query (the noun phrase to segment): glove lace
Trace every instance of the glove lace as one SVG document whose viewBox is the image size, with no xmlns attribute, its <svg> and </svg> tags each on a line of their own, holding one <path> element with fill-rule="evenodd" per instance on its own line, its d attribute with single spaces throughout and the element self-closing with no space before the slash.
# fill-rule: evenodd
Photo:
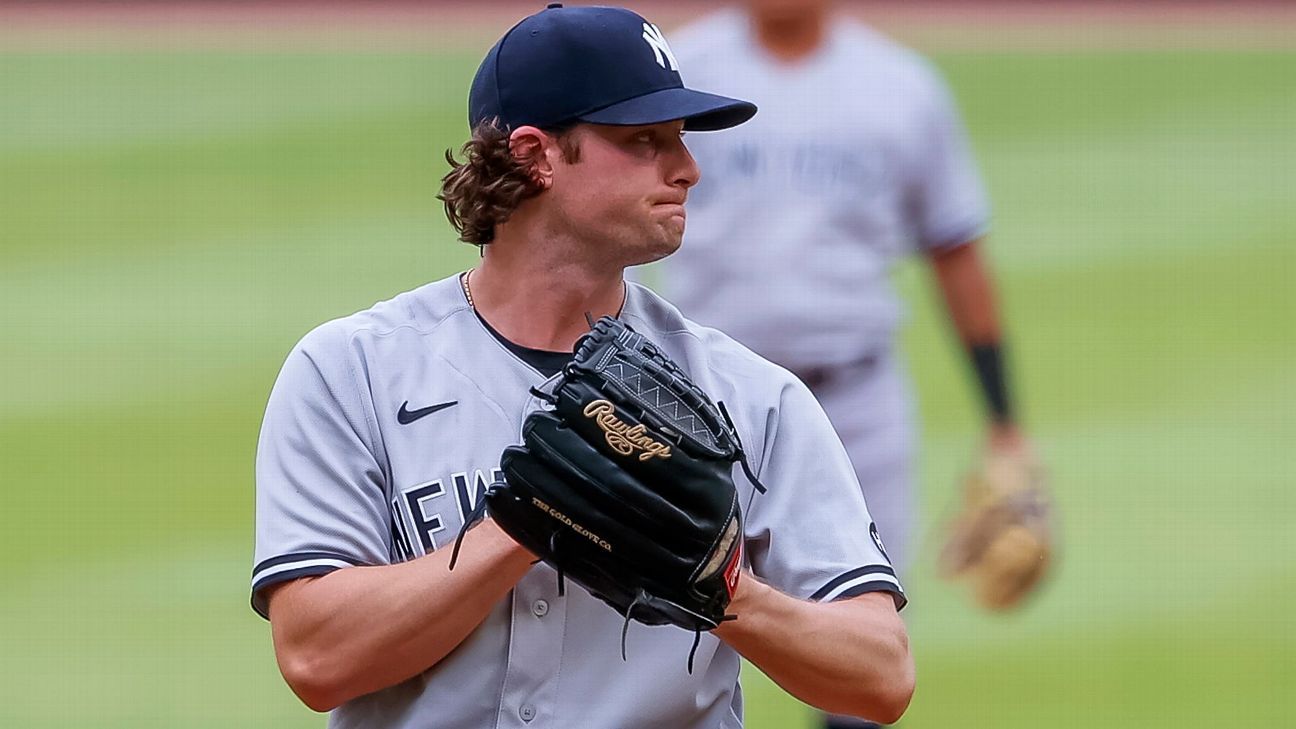
<svg viewBox="0 0 1296 729">
<path fill-rule="evenodd" d="M 766 487 L 759 481 L 750 465 L 745 449 L 742 444 L 736 427 L 733 422 L 723 401 L 717 401 L 717 407 L 733 435 L 737 448 L 738 460 L 743 470 L 744 474 L 758 491 L 763 494 L 767 492 Z"/>
<path fill-rule="evenodd" d="M 449 568 L 451 571 L 455 568 L 460 553 L 463 540 L 468 530 L 479 521 L 483 519 L 486 513 L 487 504 L 485 494 L 478 501 L 473 510 L 464 521 L 454 543 Z"/>
<path fill-rule="evenodd" d="M 621 634 L 621 653 L 623 661 L 627 661 L 626 641 L 627 641 L 628 628 L 633 617 L 635 609 L 640 603 L 645 594 L 641 589 L 637 593 L 625 612 L 623 626 Z"/>
<path fill-rule="evenodd" d="M 563 570 L 560 559 L 555 559 L 553 566 L 557 574 L 557 582 L 558 596 L 561 597 L 565 596 L 565 579 Z M 556 557 L 559 554 L 558 549 L 558 541 L 559 533 L 555 532 L 551 534 L 549 541 L 549 547 L 550 553 Z"/>
<path fill-rule="evenodd" d="M 557 405 L 558 398 L 551 394 L 543 391 L 534 386 L 528 389 L 532 395 L 541 400 L 551 405 Z"/>
</svg>

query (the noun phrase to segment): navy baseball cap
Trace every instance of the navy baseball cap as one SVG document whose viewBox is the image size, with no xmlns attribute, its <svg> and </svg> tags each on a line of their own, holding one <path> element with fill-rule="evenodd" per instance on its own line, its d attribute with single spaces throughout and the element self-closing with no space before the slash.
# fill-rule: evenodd
<svg viewBox="0 0 1296 729">
<path fill-rule="evenodd" d="M 496 117 L 509 130 L 525 125 L 551 129 L 579 122 L 613 125 L 643 125 L 684 119 L 686 131 L 722 130 L 743 123 L 756 114 L 756 106 L 749 102 L 685 88 L 673 53 L 659 29 L 631 10 L 609 7 L 566 7 L 554 2 L 545 9 L 524 19 L 512 28 L 491 48 L 477 71 L 469 97 L 469 127 Z"/>
</svg>

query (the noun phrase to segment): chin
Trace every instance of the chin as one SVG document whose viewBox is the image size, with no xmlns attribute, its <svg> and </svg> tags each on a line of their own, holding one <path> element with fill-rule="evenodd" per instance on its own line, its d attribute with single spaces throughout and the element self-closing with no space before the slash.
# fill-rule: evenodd
<svg viewBox="0 0 1296 729">
<path fill-rule="evenodd" d="M 649 264 L 667 257 L 679 249 L 682 241 L 680 237 L 670 236 L 645 246 L 638 250 L 632 261 L 626 265 L 631 266 Z"/>
<path fill-rule="evenodd" d="M 660 254 L 656 260 L 670 255 L 679 250 L 682 244 L 682 231 L 678 234 L 668 234 L 659 247 Z"/>
</svg>

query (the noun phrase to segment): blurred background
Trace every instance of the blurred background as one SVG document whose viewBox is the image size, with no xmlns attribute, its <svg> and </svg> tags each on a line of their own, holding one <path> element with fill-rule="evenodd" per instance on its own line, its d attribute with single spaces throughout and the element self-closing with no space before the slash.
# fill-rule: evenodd
<svg viewBox="0 0 1296 729">
<path fill-rule="evenodd" d="M 312 326 L 471 265 L 476 251 L 455 240 L 435 198 L 445 150 L 466 138 L 465 99 L 472 72 L 492 40 L 541 2 L 33 3 L 0 3 L 0 456 L 5 505 L 0 510 L 0 727 L 323 727 L 277 676 L 266 624 L 249 609 L 254 445 L 265 400 L 286 351 Z M 913 313 L 904 342 L 922 400 L 925 539 L 906 610 L 920 677 L 905 727 L 1291 727 L 1296 673 L 1296 257 L 1296 7 L 1282 2 L 847 2 L 861 18 L 929 55 L 946 76 L 964 112 L 996 209 L 990 249 L 1002 289 L 1025 420 L 1055 478 L 1066 550 L 1049 589 L 1019 613 L 994 617 L 970 610 L 961 592 L 933 578 L 931 527 L 953 504 L 953 484 L 980 444 L 979 407 L 922 265 L 902 267 L 897 278 Z M 810 727 L 810 711 L 746 668 L 749 727 Z M 669 30 L 712 4 L 629 0 L 627 4 Z"/>
</svg>

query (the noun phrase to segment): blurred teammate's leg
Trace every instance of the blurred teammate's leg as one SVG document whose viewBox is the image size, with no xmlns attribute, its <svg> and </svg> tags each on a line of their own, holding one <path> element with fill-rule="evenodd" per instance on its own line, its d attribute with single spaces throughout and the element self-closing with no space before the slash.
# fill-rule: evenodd
<svg viewBox="0 0 1296 729">
<path fill-rule="evenodd" d="M 912 473 L 915 453 L 915 425 L 909 385 L 895 354 L 887 352 L 859 364 L 835 370 L 827 375 L 805 377 L 845 445 L 862 487 L 870 513 L 877 524 L 888 555 L 898 574 L 902 576 L 910 558 L 909 542 L 914 521 Z"/>
</svg>

